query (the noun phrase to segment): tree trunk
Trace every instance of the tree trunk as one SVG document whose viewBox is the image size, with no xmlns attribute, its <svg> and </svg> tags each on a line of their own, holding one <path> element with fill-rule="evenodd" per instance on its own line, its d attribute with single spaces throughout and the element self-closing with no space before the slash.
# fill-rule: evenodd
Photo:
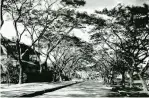
<svg viewBox="0 0 149 98">
<path fill-rule="evenodd" d="M 16 20 L 14 20 L 13 24 L 16 32 L 17 38 L 16 43 L 18 55 L 19 67 L 20 67 L 19 70 L 19 82 L 17 83 L 22 84 L 23 78 L 23 69 L 22 60 L 21 62 L 23 55 L 21 57 L 21 49 L 20 42 L 20 38 L 17 26 L 17 22 L 19 18 Z"/>
<path fill-rule="evenodd" d="M 38 60 L 39 61 L 39 66 L 41 67 L 39 69 L 40 74 L 42 73 L 43 70 L 43 68 L 42 68 L 42 63 L 41 63 L 40 55 L 37 54 Z M 40 39 L 38 40 L 38 52 L 40 52 Z M 33 40 L 32 40 L 33 41 Z M 33 42 L 32 42 L 33 43 Z"/>
<path fill-rule="evenodd" d="M 17 84 L 22 84 L 23 82 L 23 62 L 21 61 L 22 59 L 21 53 L 21 49 L 20 44 L 18 39 L 17 38 L 17 42 L 16 42 L 18 54 L 19 56 L 18 55 L 19 67 L 19 83 Z"/>
<path fill-rule="evenodd" d="M 48 54 L 49 54 L 48 52 L 46 57 L 46 58 L 44 62 L 41 66 L 41 68 L 44 67 L 44 71 L 48 71 L 48 66 L 47 62 L 49 55 Z M 42 70 L 43 70 L 43 69 L 42 68 Z"/>
<path fill-rule="evenodd" d="M 40 72 L 43 73 L 41 72 L 45 71 L 47 72 L 48 68 L 47 65 L 47 61 L 44 61 L 44 63 L 40 64 Z"/>
<path fill-rule="evenodd" d="M 53 73 L 53 77 L 52 80 L 54 83 L 55 79 L 55 73 Z"/>
<path fill-rule="evenodd" d="M 62 80 L 61 73 L 59 73 L 59 80 L 61 83 Z"/>
<path fill-rule="evenodd" d="M 144 92 L 148 91 L 147 85 L 144 79 L 143 80 L 143 76 L 140 75 L 142 74 L 138 73 L 138 75 L 142 83 L 143 89 L 143 91 L 146 91 Z"/>
<path fill-rule="evenodd" d="M 114 73 L 112 71 L 112 75 L 110 81 L 111 84 L 114 85 Z"/>
<path fill-rule="evenodd" d="M 42 64 L 40 64 L 40 75 L 43 71 Z"/>
<path fill-rule="evenodd" d="M 57 80 L 57 74 L 58 73 L 54 72 L 53 77 L 53 82 L 56 82 Z"/>
<path fill-rule="evenodd" d="M 105 84 L 108 84 L 108 78 L 106 77 L 104 78 Z"/>
<path fill-rule="evenodd" d="M 122 82 L 122 87 L 125 87 L 125 72 L 120 73 L 122 74 L 122 81 L 121 84 Z"/>
<path fill-rule="evenodd" d="M 20 68 L 19 69 L 19 83 L 17 84 L 22 84 L 23 82 L 23 70 L 21 61 L 19 61 Z"/>
<path fill-rule="evenodd" d="M 3 17 L 3 12 L 2 14 L 3 8 L 2 10 L 4 0 L 1 0 L 0 3 L 0 29 L 1 29 L 4 22 Z"/>
<path fill-rule="evenodd" d="M 132 70 L 129 74 L 130 78 L 130 85 L 129 85 L 131 89 L 133 86 L 133 72 Z"/>
</svg>

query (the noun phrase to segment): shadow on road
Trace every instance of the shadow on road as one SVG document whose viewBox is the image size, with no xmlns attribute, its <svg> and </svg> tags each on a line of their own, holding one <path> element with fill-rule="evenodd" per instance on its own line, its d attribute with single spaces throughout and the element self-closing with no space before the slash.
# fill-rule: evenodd
<svg viewBox="0 0 149 98">
<path fill-rule="evenodd" d="M 109 94 L 105 97 L 149 97 L 149 93 L 141 91 L 143 90 L 141 89 L 136 87 L 132 88 L 126 87 L 125 88 L 119 87 L 116 87 L 112 88 L 110 93 L 107 93 Z"/>
</svg>

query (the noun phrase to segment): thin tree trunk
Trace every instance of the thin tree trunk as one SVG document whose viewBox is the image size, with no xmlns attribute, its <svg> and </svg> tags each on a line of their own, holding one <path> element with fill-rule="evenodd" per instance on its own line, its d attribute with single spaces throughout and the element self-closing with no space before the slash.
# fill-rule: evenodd
<svg viewBox="0 0 149 98">
<path fill-rule="evenodd" d="M 21 53 L 21 49 L 20 44 L 18 38 L 16 43 L 17 47 L 18 55 L 19 69 L 19 84 L 22 84 L 23 82 L 23 64 L 21 60 L 22 60 Z"/>
<path fill-rule="evenodd" d="M 114 73 L 112 71 L 112 74 L 110 82 L 113 86 L 114 84 Z"/>
<path fill-rule="evenodd" d="M 133 71 L 129 73 L 130 79 L 130 85 L 129 85 L 131 89 L 133 86 Z"/>
<path fill-rule="evenodd" d="M 3 8 L 2 10 L 4 0 L 1 0 L 0 3 L 0 29 L 1 29 L 4 22 L 3 17 L 3 12 L 2 14 Z"/>
<path fill-rule="evenodd" d="M 44 71 L 48 71 L 48 66 L 47 61 L 49 57 L 49 53 L 47 52 L 46 58 L 43 64 L 40 64 L 40 70 L 42 73 L 43 69 Z M 44 68 L 45 69 L 42 68 L 43 66 Z"/>
<path fill-rule="evenodd" d="M 122 72 L 122 87 L 125 87 L 125 72 Z"/>
<path fill-rule="evenodd" d="M 142 74 L 138 73 L 138 75 L 142 83 L 143 89 L 143 91 L 146 91 L 144 92 L 148 91 L 147 85 L 144 79 L 143 80 L 143 76 L 140 75 Z"/>
<path fill-rule="evenodd" d="M 19 67 L 20 67 L 19 70 L 19 84 L 22 84 L 23 82 L 23 62 L 21 61 L 22 59 L 21 53 L 21 49 L 20 44 L 18 39 L 17 38 L 17 42 L 16 42 L 18 54 L 19 56 L 18 55 Z"/>
<path fill-rule="evenodd" d="M 134 71 L 133 68 L 134 70 L 133 66 L 134 67 L 136 63 L 133 57 L 131 57 L 133 63 L 132 64 L 132 68 L 130 70 L 130 74 L 129 72 L 130 78 L 130 88 L 134 87 L 133 86 L 133 75 Z"/>
<path fill-rule="evenodd" d="M 23 82 L 23 70 L 22 65 L 19 61 L 20 66 L 19 71 L 19 84 L 22 84 Z"/>
<path fill-rule="evenodd" d="M 40 74 L 41 74 L 43 70 L 41 61 L 40 56 L 41 55 L 37 55 L 39 63 L 40 69 L 39 70 Z M 38 41 L 38 52 L 40 52 L 40 38 Z"/>
<path fill-rule="evenodd" d="M 21 56 L 21 50 L 20 41 L 19 32 L 17 27 L 17 23 L 19 19 L 19 16 L 16 21 L 15 19 L 13 23 L 15 29 L 17 38 L 16 43 L 17 50 L 18 54 L 18 58 L 19 66 L 20 67 L 19 70 L 19 82 L 17 83 L 22 84 L 23 82 L 23 70 L 22 57 L 24 56 Z"/>
<path fill-rule="evenodd" d="M 40 64 L 40 73 L 44 72 L 43 71 L 42 64 Z"/>
<path fill-rule="evenodd" d="M 52 80 L 54 83 L 55 79 L 55 73 L 53 73 L 53 78 Z"/>
<path fill-rule="evenodd" d="M 57 74 L 58 73 L 54 72 L 53 77 L 53 82 L 56 82 L 57 80 Z"/>
<path fill-rule="evenodd" d="M 41 61 L 40 56 L 41 55 L 37 55 L 39 64 L 39 73 L 41 74 L 43 70 Z"/>
<path fill-rule="evenodd" d="M 59 80 L 61 83 L 62 80 L 61 73 L 59 73 Z"/>
</svg>

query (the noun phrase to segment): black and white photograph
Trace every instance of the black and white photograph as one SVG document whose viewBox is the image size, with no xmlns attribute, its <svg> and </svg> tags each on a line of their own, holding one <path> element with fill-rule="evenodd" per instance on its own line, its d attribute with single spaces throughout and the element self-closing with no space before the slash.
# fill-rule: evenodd
<svg viewBox="0 0 149 98">
<path fill-rule="evenodd" d="M 3 98 L 23 97 L 40 98 L 101 98 L 118 97 L 122 98 L 131 97 L 145 97 L 149 98 L 149 0 L 0 0 L 0 75 L 0 97 Z"/>
</svg>

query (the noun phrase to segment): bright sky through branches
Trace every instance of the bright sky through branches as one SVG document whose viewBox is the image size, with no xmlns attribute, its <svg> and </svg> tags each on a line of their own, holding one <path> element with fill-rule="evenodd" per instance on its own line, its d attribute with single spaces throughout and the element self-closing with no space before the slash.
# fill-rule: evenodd
<svg viewBox="0 0 149 98">
<path fill-rule="evenodd" d="M 79 11 L 87 11 L 89 13 L 93 13 L 95 9 L 96 10 L 100 10 L 104 8 L 106 8 L 110 9 L 117 5 L 119 3 L 125 4 L 128 5 L 143 5 L 141 4 L 145 3 L 149 4 L 149 0 L 84 0 L 86 1 L 86 5 L 82 7 L 79 8 Z M 8 21 L 6 22 L 5 22 L 1 30 L 0 29 L 0 33 L 1 33 L 6 37 L 10 39 L 16 34 L 13 26 L 12 21 Z M 75 32 L 75 35 L 81 38 L 83 38 L 81 39 L 87 41 L 89 40 L 89 36 L 86 31 L 84 34 L 82 31 L 76 30 L 77 31 L 72 31 Z M 30 42 L 30 40 L 25 38 L 27 38 L 26 36 L 23 40 L 22 38 L 22 42 L 23 42 L 27 44 L 31 43 Z"/>
</svg>

